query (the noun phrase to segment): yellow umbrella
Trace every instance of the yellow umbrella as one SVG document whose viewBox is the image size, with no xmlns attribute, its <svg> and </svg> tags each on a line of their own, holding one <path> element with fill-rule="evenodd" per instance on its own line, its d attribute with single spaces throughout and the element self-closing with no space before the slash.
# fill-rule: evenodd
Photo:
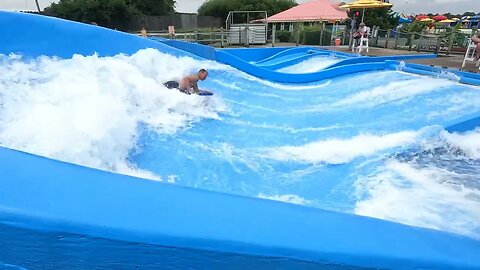
<svg viewBox="0 0 480 270">
<path fill-rule="evenodd" d="M 356 1 L 342 5 L 341 4 L 340 8 L 349 9 L 363 9 L 362 18 L 362 23 L 364 18 L 365 9 L 372 8 L 380 8 L 391 7 L 394 5 L 393 4 L 378 0 L 356 0 Z"/>
<path fill-rule="evenodd" d="M 443 20 L 438 22 L 443 23 L 450 23 L 457 22 L 455 20 L 447 19 Z"/>
</svg>

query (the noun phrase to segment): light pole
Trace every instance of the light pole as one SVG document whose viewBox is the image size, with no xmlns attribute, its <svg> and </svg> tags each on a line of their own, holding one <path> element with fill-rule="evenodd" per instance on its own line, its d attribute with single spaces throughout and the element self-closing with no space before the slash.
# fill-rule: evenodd
<svg viewBox="0 0 480 270">
<path fill-rule="evenodd" d="M 408 5 L 408 1 L 404 1 L 404 4 L 402 13 L 405 14 L 407 3 Z"/>
<path fill-rule="evenodd" d="M 39 13 L 41 13 L 40 5 L 39 4 L 38 0 L 35 0 L 36 6 Z"/>
</svg>

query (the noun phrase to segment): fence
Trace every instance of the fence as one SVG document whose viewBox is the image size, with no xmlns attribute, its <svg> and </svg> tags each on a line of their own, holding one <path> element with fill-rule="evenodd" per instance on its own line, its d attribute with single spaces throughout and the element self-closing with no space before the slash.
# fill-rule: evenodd
<svg viewBox="0 0 480 270">
<path fill-rule="evenodd" d="M 219 30 L 178 32 L 172 35 L 165 31 L 148 31 L 148 36 L 182 40 L 184 41 L 195 42 L 206 45 L 219 46 L 223 47 L 229 45 L 228 41 L 235 38 L 243 41 L 238 45 L 247 47 L 253 44 L 251 38 L 239 38 L 239 36 L 245 36 L 266 35 L 267 38 L 266 43 L 274 46 L 278 43 L 295 43 L 299 45 L 314 45 L 329 46 L 334 45 L 337 38 L 340 42 L 340 45 L 349 45 L 349 34 L 346 29 L 339 29 L 335 31 L 331 29 L 315 30 L 302 30 L 298 29 L 292 32 L 286 31 L 273 30 L 272 28 L 266 30 L 256 30 L 255 28 L 241 29 L 236 34 L 233 30 L 227 31 L 221 27 Z"/>
<path fill-rule="evenodd" d="M 432 34 L 410 33 L 406 33 L 393 30 L 385 30 L 374 28 L 369 41 L 371 47 L 377 47 L 393 49 L 414 51 L 423 52 L 446 53 L 447 54 L 458 52 L 464 53 L 468 42 L 470 35 L 457 32 L 447 32 Z"/>
<path fill-rule="evenodd" d="M 186 29 L 209 28 L 219 28 L 223 26 L 223 22 L 222 18 L 215 17 L 209 16 L 199 16 L 195 14 L 186 14 L 176 13 L 176 14 L 161 16 L 142 16 L 135 20 L 130 23 L 128 27 L 131 31 L 135 31 L 139 30 L 143 27 L 150 31 L 156 32 L 166 30 L 168 29 L 168 26 L 173 26 L 177 29 Z"/>
<path fill-rule="evenodd" d="M 295 43 L 299 45 L 305 45 L 328 46 L 335 45 L 335 40 L 339 40 L 339 45 L 348 45 L 349 41 L 349 36 L 346 29 L 335 30 L 326 28 L 324 29 L 317 29 L 319 30 L 310 29 L 304 30 L 298 29 L 292 32 L 286 31 L 276 31 L 275 42 L 284 42 Z"/>
</svg>

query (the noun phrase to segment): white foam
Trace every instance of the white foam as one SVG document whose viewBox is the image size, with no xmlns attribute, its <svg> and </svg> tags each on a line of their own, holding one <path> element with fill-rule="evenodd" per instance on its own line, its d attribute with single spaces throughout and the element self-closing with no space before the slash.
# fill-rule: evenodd
<svg viewBox="0 0 480 270">
<path fill-rule="evenodd" d="M 323 81 L 322 83 L 318 84 L 305 85 L 301 86 L 297 86 L 293 84 L 281 84 L 272 82 L 267 80 L 263 80 L 253 76 L 246 74 L 240 74 L 246 79 L 252 81 L 257 82 L 266 86 L 276 89 L 295 91 L 309 90 L 314 89 L 319 89 L 324 88 L 329 85 L 331 84 L 331 80 Z"/>
<path fill-rule="evenodd" d="M 299 74 L 300 73 L 311 73 L 319 71 L 324 69 L 340 61 L 341 59 L 333 57 L 328 57 L 322 56 L 324 57 L 313 57 L 311 58 L 294 65 L 282 68 L 277 70 L 279 72 Z"/>
<path fill-rule="evenodd" d="M 445 132 L 442 134 L 448 144 L 452 147 L 461 150 L 468 158 L 475 159 L 480 159 L 480 128 L 475 129 L 477 130 L 467 132 L 462 134 L 456 133 L 451 133 Z"/>
<path fill-rule="evenodd" d="M 294 194 L 273 195 L 268 195 L 261 193 L 256 197 L 266 199 L 285 202 L 295 204 L 303 205 L 307 205 L 311 204 L 311 201 L 307 200 L 306 199 Z"/>
<path fill-rule="evenodd" d="M 423 168 L 418 168 L 412 164 L 395 161 L 388 162 L 376 172 L 371 175 L 358 179 L 355 183 L 359 200 L 356 204 L 355 213 L 378 218 L 390 220 L 406 224 L 453 232 L 480 238 L 480 190 L 468 188 L 462 185 L 454 184 L 449 180 L 454 177 L 463 177 L 453 172 L 431 166 Z"/>
<path fill-rule="evenodd" d="M 326 139 L 300 146 L 286 146 L 268 149 L 262 155 L 273 160 L 284 161 L 292 161 L 308 163 L 318 163 L 339 164 L 346 163 L 358 157 L 362 157 L 369 156 L 377 152 L 391 148 L 405 146 L 409 144 L 414 143 L 419 135 L 419 132 L 407 131 L 394 133 L 383 135 L 362 134 L 348 139 Z"/>
<path fill-rule="evenodd" d="M 424 94 L 443 89 L 444 88 L 456 84 L 455 82 L 444 79 L 437 79 L 425 77 L 413 77 L 415 79 L 398 81 L 388 82 L 384 85 L 377 86 L 370 90 L 363 91 L 349 96 L 344 99 L 334 103 L 334 106 L 350 106 L 355 105 L 372 107 L 381 104 L 412 97 L 419 95 Z"/>
<path fill-rule="evenodd" d="M 159 178 L 151 173 L 139 170 L 127 162 L 128 153 L 136 148 L 136 141 L 139 135 L 138 124 L 143 123 L 160 133 L 174 133 L 203 118 L 219 118 L 218 112 L 226 110 L 222 101 L 215 97 L 208 98 L 208 103 L 203 96 L 190 96 L 162 87 L 165 81 L 177 78 L 201 68 L 222 69 L 224 66 L 208 61 L 197 61 L 187 57 L 179 58 L 164 54 L 152 49 L 146 49 L 131 56 L 119 55 L 113 57 L 83 56 L 76 55 L 71 59 L 61 60 L 44 57 L 26 62 L 20 61 L 17 56 L 0 56 L 0 104 L 0 145 L 86 166 L 149 178 Z"/>
</svg>

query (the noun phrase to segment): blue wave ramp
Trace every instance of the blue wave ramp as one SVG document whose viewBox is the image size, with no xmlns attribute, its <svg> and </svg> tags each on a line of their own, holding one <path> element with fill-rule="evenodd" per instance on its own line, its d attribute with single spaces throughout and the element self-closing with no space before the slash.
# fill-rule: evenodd
<svg viewBox="0 0 480 270">
<path fill-rule="evenodd" d="M 114 269 L 131 268 L 148 269 L 174 268 L 193 269 L 320 269 L 362 269 L 366 268 L 409 269 L 480 269 L 480 241 L 460 235 L 409 226 L 382 220 L 273 201 L 214 192 L 122 175 L 59 161 L 0 146 L 0 268 L 27 269 L 91 269 L 95 268 Z M 5 12 L 0 12 L 0 24 L 9 26 L 0 29 L 1 54 L 17 53 L 31 59 L 42 55 L 69 58 L 76 54 L 109 56 L 121 53 L 129 55 L 145 48 L 153 48 L 173 56 L 199 58 L 196 54 L 158 42 L 98 27 L 36 15 Z M 329 77 L 367 69 L 365 64 L 349 65 L 349 69 L 333 68 Z M 369 68 L 385 69 L 391 65 L 387 62 L 368 63 Z M 314 80 L 315 77 L 290 76 L 292 82 Z M 222 57 L 220 53 L 206 57 Z M 257 66 L 250 71 L 257 72 Z"/>
</svg>

